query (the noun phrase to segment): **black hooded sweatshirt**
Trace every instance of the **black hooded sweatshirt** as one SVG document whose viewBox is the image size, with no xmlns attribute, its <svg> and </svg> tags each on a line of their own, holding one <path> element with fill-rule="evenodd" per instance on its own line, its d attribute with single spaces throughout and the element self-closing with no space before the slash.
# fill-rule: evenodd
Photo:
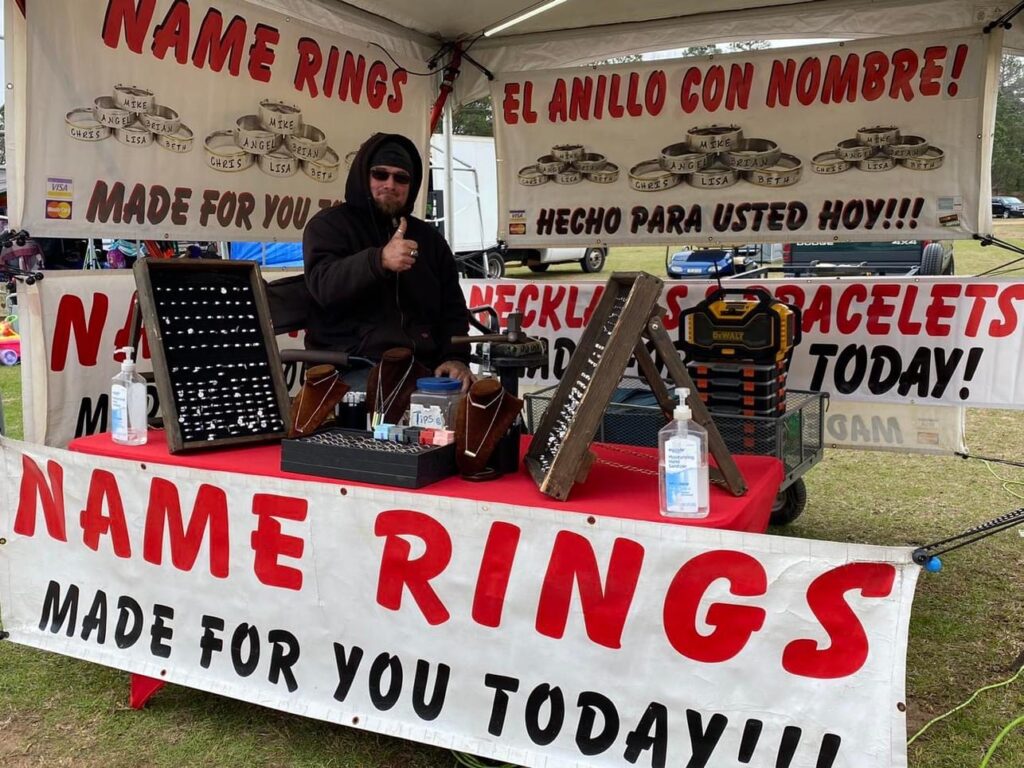
<svg viewBox="0 0 1024 768">
<path fill-rule="evenodd" d="M 305 279 L 316 305 L 310 313 L 305 338 L 307 348 L 338 350 L 378 360 L 384 351 L 394 347 L 410 347 L 419 361 L 430 368 L 449 360 L 468 362 L 469 345 L 451 345 L 451 337 L 468 334 L 468 313 L 452 251 L 432 225 L 410 215 L 423 178 L 422 161 L 415 145 L 402 135 L 377 133 L 365 142 L 355 156 L 347 179 L 345 203 L 319 211 L 304 228 L 303 245 Z M 413 161 L 412 180 L 405 209 L 393 218 L 384 214 L 374 205 L 369 188 L 370 160 L 382 142 L 391 140 L 405 147 Z M 382 268 L 381 251 L 395 233 L 401 216 L 407 219 L 405 238 L 417 242 L 418 255 L 412 269 L 398 274 Z"/>
</svg>

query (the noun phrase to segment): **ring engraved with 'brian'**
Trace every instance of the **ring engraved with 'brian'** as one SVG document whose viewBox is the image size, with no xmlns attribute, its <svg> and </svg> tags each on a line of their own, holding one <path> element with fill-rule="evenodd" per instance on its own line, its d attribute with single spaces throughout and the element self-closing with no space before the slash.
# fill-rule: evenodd
<svg viewBox="0 0 1024 768">
<path fill-rule="evenodd" d="M 161 134 L 172 135 L 177 132 L 181 122 L 177 112 L 169 107 L 155 104 L 149 113 L 143 113 L 139 115 L 139 121 L 149 130 L 157 134 Z"/>
<path fill-rule="evenodd" d="M 902 159 L 921 156 L 928 150 L 929 146 L 927 140 L 920 136 L 908 135 L 904 135 L 899 138 L 898 142 L 886 146 L 882 149 L 888 156 L 898 159 Z"/>
<path fill-rule="evenodd" d="M 67 134 L 75 140 L 93 142 L 104 140 L 111 135 L 111 128 L 98 122 L 92 107 L 80 107 L 67 112 L 65 119 Z"/>
<path fill-rule="evenodd" d="M 744 138 L 739 140 L 734 148 L 721 152 L 721 161 L 724 165 L 739 171 L 745 171 L 763 168 L 769 168 L 775 165 L 781 154 L 781 150 L 776 142 L 768 139 L 754 138 Z"/>
<path fill-rule="evenodd" d="M 204 141 L 204 147 L 206 154 L 206 164 L 214 170 L 225 172 L 238 172 L 250 168 L 255 162 L 256 157 L 238 146 L 235 140 L 235 134 L 233 130 L 220 130 L 209 134 Z"/>
<path fill-rule="evenodd" d="M 327 148 L 327 138 L 323 131 L 309 124 L 302 124 L 295 133 L 285 137 L 285 141 L 289 150 L 300 160 L 318 160 L 322 158 Z"/>
</svg>

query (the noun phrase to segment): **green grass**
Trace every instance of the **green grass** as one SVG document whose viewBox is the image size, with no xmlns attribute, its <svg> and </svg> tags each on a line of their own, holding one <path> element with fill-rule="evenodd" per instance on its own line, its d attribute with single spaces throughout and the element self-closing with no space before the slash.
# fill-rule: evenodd
<svg viewBox="0 0 1024 768">
<path fill-rule="evenodd" d="M 0 642 L 0 766 L 208 766 L 382 768 L 422 768 L 455 765 L 449 752 L 282 713 L 170 685 L 141 713 L 127 709 L 127 675 L 92 664 Z M 930 719 L 964 701 L 977 688 L 1008 678 L 1024 664 L 1024 540 L 1015 529 L 945 556 L 945 569 L 939 574 L 921 573 L 911 621 L 907 665 L 907 704 L 911 735 Z M 828 451 L 825 460 L 806 475 L 809 497 L 806 513 L 788 528 L 771 530 L 776 535 L 889 545 L 913 545 L 946 537 L 1022 505 L 1021 499 L 1011 497 L 982 461 L 850 451 Z M 1024 713 L 1024 678 L 1013 684 L 984 693 L 973 704 L 934 727 L 910 747 L 911 768 L 975 768 L 1003 726 Z M 968 443 L 975 454 L 1024 461 L 1024 411 L 971 410 L 968 415 Z M 956 246 L 958 272 L 972 275 L 1014 258 L 1006 252 L 963 241 Z M 20 436 L 19 368 L 0 369 L 0 381 L 9 434 Z M 614 249 L 608 269 L 660 271 L 665 253 L 630 254 L 630 249 Z M 1024 728 L 1007 735 L 989 768 L 1024 767 Z M 1006 238 L 1024 239 L 1024 223 L 997 223 L 996 235 Z M 580 279 L 578 266 L 561 266 L 535 278 Z M 1023 483 L 1024 469 L 992 464 L 997 475 Z M 1024 494 L 1024 484 L 1010 488 Z"/>
</svg>

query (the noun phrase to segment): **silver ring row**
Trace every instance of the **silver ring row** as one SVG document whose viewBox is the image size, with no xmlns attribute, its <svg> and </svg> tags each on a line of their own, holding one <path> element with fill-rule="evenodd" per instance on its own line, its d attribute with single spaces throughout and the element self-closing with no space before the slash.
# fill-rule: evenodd
<svg viewBox="0 0 1024 768">
<path fill-rule="evenodd" d="M 719 189 L 732 186 L 742 179 L 759 186 L 780 187 L 793 185 L 800 179 L 802 172 L 802 161 L 794 155 L 780 153 L 770 167 L 744 169 L 717 165 L 697 167 L 685 174 L 664 169 L 661 158 L 642 162 L 632 167 L 629 172 L 630 185 L 635 191 L 656 192 L 677 186 L 685 180 L 690 186 L 701 189 Z"/>
<path fill-rule="evenodd" d="M 812 158 L 811 167 L 814 172 L 820 174 L 837 174 L 855 167 L 868 172 L 879 172 L 894 169 L 897 165 L 913 170 L 934 170 L 941 167 L 944 161 L 944 152 L 937 147 L 926 145 L 924 151 L 914 155 L 899 156 L 880 151 L 853 159 L 843 156 L 839 151 L 828 151 L 820 153 Z"/>
</svg>

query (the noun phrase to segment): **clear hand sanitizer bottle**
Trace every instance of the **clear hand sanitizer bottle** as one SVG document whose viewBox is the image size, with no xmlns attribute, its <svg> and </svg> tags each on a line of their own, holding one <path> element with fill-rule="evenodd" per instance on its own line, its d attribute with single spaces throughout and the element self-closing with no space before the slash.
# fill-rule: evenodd
<svg viewBox="0 0 1024 768">
<path fill-rule="evenodd" d="M 135 364 L 132 358 L 133 350 L 130 346 L 117 350 L 124 354 L 121 370 L 112 380 L 110 401 L 111 409 L 111 437 L 114 442 L 126 445 L 141 445 L 147 443 L 147 389 L 145 379 L 136 372 Z"/>
<path fill-rule="evenodd" d="M 674 420 L 659 431 L 659 485 L 661 514 L 669 517 L 698 518 L 706 517 L 709 512 L 708 438 L 706 429 L 693 420 L 691 411 L 687 404 L 688 388 L 677 388 L 678 404 L 674 411 Z"/>
</svg>

